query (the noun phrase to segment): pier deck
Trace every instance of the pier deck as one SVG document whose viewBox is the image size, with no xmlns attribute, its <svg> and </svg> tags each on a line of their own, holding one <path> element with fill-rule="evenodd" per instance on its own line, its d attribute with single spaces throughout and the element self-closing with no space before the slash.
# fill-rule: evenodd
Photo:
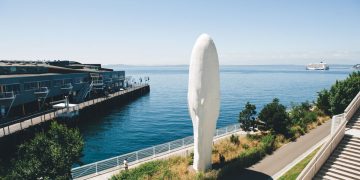
<svg viewBox="0 0 360 180">
<path fill-rule="evenodd" d="M 12 124 L 7 125 L 0 128 L 0 138 L 17 132 L 25 129 L 42 123 L 53 119 L 57 117 L 61 114 L 66 112 L 79 111 L 81 110 L 95 105 L 106 101 L 117 97 L 125 95 L 129 93 L 134 92 L 141 89 L 145 89 L 149 88 L 149 85 L 142 85 L 130 88 L 129 88 L 125 90 L 116 92 L 108 95 L 109 96 L 94 99 L 83 102 L 74 107 L 66 108 L 61 109 L 52 111 L 51 112 L 27 119 L 25 119 L 19 122 L 18 121 Z"/>
</svg>

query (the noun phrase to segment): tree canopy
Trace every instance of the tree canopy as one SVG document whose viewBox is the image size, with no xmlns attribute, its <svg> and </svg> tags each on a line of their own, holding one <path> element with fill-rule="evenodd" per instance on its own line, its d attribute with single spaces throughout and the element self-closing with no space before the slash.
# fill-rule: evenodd
<svg viewBox="0 0 360 180">
<path fill-rule="evenodd" d="M 61 125 L 55 122 L 52 122 L 49 130 L 46 134 L 44 132 L 36 134 L 35 138 L 30 141 L 20 145 L 17 153 L 18 157 L 14 162 L 14 167 L 10 175 L 12 179 L 70 179 L 71 175 L 71 167 L 75 162 L 79 162 L 84 144 L 83 140 L 78 130 L 68 128 L 64 125 Z"/>
<path fill-rule="evenodd" d="M 252 104 L 249 103 L 251 102 L 247 102 L 245 105 L 244 109 L 239 113 L 239 121 L 241 128 L 245 131 L 250 131 L 250 128 L 253 127 L 254 127 L 256 111 L 256 106 Z"/>
<path fill-rule="evenodd" d="M 340 81 L 336 81 L 336 83 L 332 85 L 332 86 L 329 91 L 325 89 L 318 93 L 317 106 L 320 109 L 325 113 L 329 115 L 333 115 L 343 113 L 345 109 L 350 103 L 360 90 L 360 72 L 356 71 L 351 74 L 344 80 Z"/>
<path fill-rule="evenodd" d="M 268 104 L 266 104 L 259 114 L 258 118 L 264 122 L 265 122 L 267 128 L 270 129 L 274 130 L 275 133 L 284 134 L 288 134 L 287 127 L 290 124 L 288 115 L 286 111 L 286 107 L 283 105 L 279 103 L 279 99 L 278 98 L 274 98 L 272 102 Z"/>
</svg>

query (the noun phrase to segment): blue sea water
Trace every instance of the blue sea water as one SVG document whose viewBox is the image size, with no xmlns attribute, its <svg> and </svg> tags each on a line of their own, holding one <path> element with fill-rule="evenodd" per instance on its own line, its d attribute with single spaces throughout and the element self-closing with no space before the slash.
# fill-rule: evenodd
<svg viewBox="0 0 360 180">
<path fill-rule="evenodd" d="M 90 163 L 152 146 L 192 135 L 192 124 L 188 114 L 187 101 L 188 66 L 160 66 L 158 67 L 112 67 L 118 70 L 125 70 L 127 76 L 132 76 L 135 78 L 146 76 L 150 77 L 151 92 L 149 94 L 139 98 L 122 106 L 114 107 L 107 112 L 88 120 L 80 125 L 79 128 L 84 138 L 85 142 L 84 155 L 82 159 L 83 163 Z M 271 102 L 274 97 L 279 98 L 281 103 L 289 107 L 293 103 L 299 103 L 305 101 L 312 101 L 316 99 L 317 93 L 324 88 L 328 88 L 337 80 L 345 79 L 352 70 L 350 66 L 331 66 L 329 71 L 306 71 L 304 66 L 286 65 L 275 65 L 273 66 L 221 66 L 220 70 L 221 88 L 221 110 L 218 122 L 216 127 L 222 127 L 237 122 L 238 115 L 246 102 L 248 101 L 256 105 L 258 112 L 267 103 Z"/>
</svg>

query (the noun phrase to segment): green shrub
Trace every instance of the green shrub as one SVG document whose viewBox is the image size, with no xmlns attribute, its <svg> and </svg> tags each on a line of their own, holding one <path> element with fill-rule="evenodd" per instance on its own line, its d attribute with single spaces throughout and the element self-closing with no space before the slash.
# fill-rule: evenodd
<svg viewBox="0 0 360 180">
<path fill-rule="evenodd" d="M 131 169 L 127 171 L 121 171 L 121 173 L 111 178 L 113 180 L 130 180 L 147 179 L 151 179 L 151 178 L 157 171 L 162 170 L 166 170 L 167 165 L 166 161 L 158 160 L 154 161 L 151 161 L 143 164 L 135 168 Z"/>
<path fill-rule="evenodd" d="M 271 103 L 265 105 L 264 107 L 259 114 L 258 118 L 264 122 L 265 122 L 266 126 L 268 129 L 272 129 L 275 133 L 287 135 L 288 131 L 287 127 L 292 123 L 289 120 L 288 114 L 286 111 L 286 107 L 283 105 L 279 103 L 279 99 L 275 98 Z"/>
<path fill-rule="evenodd" d="M 244 148 L 246 150 L 250 148 L 251 147 L 247 144 L 242 144 L 242 148 Z"/>
<path fill-rule="evenodd" d="M 192 165 L 193 163 L 194 153 L 192 152 L 191 151 L 190 156 L 187 157 L 187 161 L 188 165 Z"/>
<path fill-rule="evenodd" d="M 304 135 L 306 132 L 306 127 L 304 127 L 304 128 L 298 125 L 295 125 L 291 127 L 289 131 L 289 133 L 291 136 L 290 140 L 291 139 L 293 141 L 302 135 Z"/>
<path fill-rule="evenodd" d="M 249 139 L 251 141 L 259 140 L 263 137 L 261 135 L 257 134 L 248 134 L 246 135 L 247 139 Z"/>
<path fill-rule="evenodd" d="M 304 115 L 303 120 L 305 124 L 308 124 L 316 121 L 317 119 L 317 114 L 314 112 L 308 111 L 310 112 L 306 112 Z"/>
<path fill-rule="evenodd" d="M 232 134 L 230 137 L 230 142 L 234 144 L 235 145 L 239 145 L 240 144 L 239 137 L 240 136 L 234 135 Z"/>
</svg>

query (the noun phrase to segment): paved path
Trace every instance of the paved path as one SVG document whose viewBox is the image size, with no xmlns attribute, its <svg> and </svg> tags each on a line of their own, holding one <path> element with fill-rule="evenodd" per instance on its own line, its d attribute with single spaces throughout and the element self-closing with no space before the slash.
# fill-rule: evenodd
<svg viewBox="0 0 360 180">
<path fill-rule="evenodd" d="M 262 160 L 248 169 L 253 172 L 257 172 L 265 174 L 269 176 L 273 176 L 274 175 L 304 153 L 313 146 L 320 142 L 324 138 L 330 134 L 331 124 L 331 120 L 328 120 L 327 122 L 306 134 L 297 139 L 295 142 L 291 142 L 283 146 L 277 150 L 271 155 L 267 156 Z"/>
</svg>

